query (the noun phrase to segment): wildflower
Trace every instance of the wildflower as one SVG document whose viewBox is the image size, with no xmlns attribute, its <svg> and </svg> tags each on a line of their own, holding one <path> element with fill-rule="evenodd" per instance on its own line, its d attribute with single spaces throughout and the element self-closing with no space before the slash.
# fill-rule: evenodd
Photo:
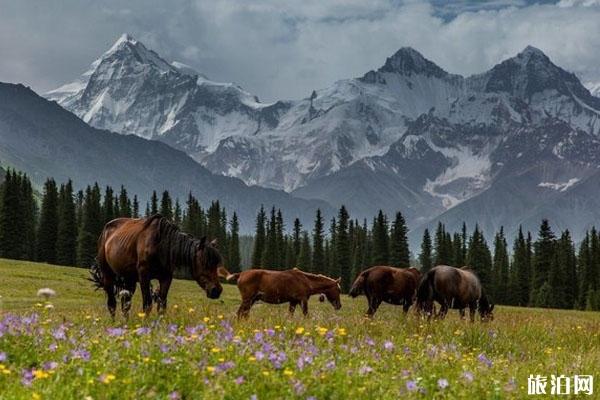
<svg viewBox="0 0 600 400">
<path fill-rule="evenodd" d="M 443 390 L 449 386 L 448 380 L 444 378 L 440 378 L 442 379 L 438 379 L 437 384 L 439 388 Z"/>
<path fill-rule="evenodd" d="M 417 385 L 415 381 L 411 380 L 410 380 L 406 382 L 406 389 L 409 391 L 413 391 L 417 390 Z"/>
<path fill-rule="evenodd" d="M 344 328 L 338 328 L 337 332 L 339 336 L 346 336 L 347 334 L 346 329 Z"/>
<path fill-rule="evenodd" d="M 53 370 L 57 368 L 58 367 L 58 363 L 54 361 L 50 361 L 43 364 L 43 369 L 46 370 Z"/>
<path fill-rule="evenodd" d="M 373 371 L 373 370 L 374 369 L 367 365 L 364 365 L 360 367 L 359 372 L 360 375 L 365 375 Z"/>
<path fill-rule="evenodd" d="M 22 371 L 21 378 L 21 383 L 25 386 L 31 386 L 34 376 L 33 371 L 28 369 L 26 369 Z"/>
<path fill-rule="evenodd" d="M 207 366 L 206 369 L 207 372 L 212 373 L 215 371 L 215 367 L 211 366 Z"/>
<path fill-rule="evenodd" d="M 118 337 L 122 336 L 125 332 L 125 329 L 121 328 L 108 328 L 107 331 L 107 333 L 109 336 Z"/>
<path fill-rule="evenodd" d="M 49 377 L 49 375 L 46 371 L 40 370 L 33 370 L 33 375 L 35 378 L 36 379 L 43 379 Z"/>
<path fill-rule="evenodd" d="M 219 348 L 215 347 L 211 349 L 211 352 L 214 353 L 218 353 L 222 350 Z"/>
<path fill-rule="evenodd" d="M 394 348 L 394 344 L 390 341 L 385 341 L 383 345 L 384 349 L 388 351 L 392 351 Z"/>
<path fill-rule="evenodd" d="M 222 363 L 217 365 L 216 370 L 219 372 L 225 372 L 230 369 L 234 368 L 235 364 L 233 361 L 227 361 L 226 362 L 222 362 Z"/>
<path fill-rule="evenodd" d="M 327 335 L 328 330 L 327 328 L 321 327 L 317 327 L 317 331 L 319 335 L 324 336 L 326 333 Z"/>
<path fill-rule="evenodd" d="M 288 376 L 292 376 L 294 373 L 293 371 L 287 368 L 283 371 L 284 375 Z"/>
<path fill-rule="evenodd" d="M 72 350 L 71 353 L 71 358 L 74 359 L 80 359 L 87 362 L 88 361 L 90 360 L 90 352 L 84 349 L 80 350 L 76 349 L 78 350 Z"/>
<path fill-rule="evenodd" d="M 473 382 L 474 378 L 473 374 L 471 372 L 467 371 L 465 371 L 464 373 L 463 371 L 462 377 L 469 383 Z"/>
<path fill-rule="evenodd" d="M 238 376 L 234 381 L 237 385 L 241 385 L 242 384 L 246 381 L 245 380 L 244 376 Z"/>
<path fill-rule="evenodd" d="M 484 353 L 480 353 L 478 356 L 478 360 L 482 363 L 486 365 L 488 367 L 492 367 L 493 363 Z"/>
<path fill-rule="evenodd" d="M 305 389 L 305 387 L 301 381 L 297 380 L 295 380 L 294 383 L 293 388 L 294 386 L 294 391 L 298 396 L 304 393 Z"/>
<path fill-rule="evenodd" d="M 4 352 L 0 352 L 0 362 L 3 362 L 7 360 L 7 354 Z"/>
<path fill-rule="evenodd" d="M 49 303 L 45 305 L 44 308 L 47 309 L 53 309 L 54 307 L 54 305 Z"/>
<path fill-rule="evenodd" d="M 146 317 L 146 313 L 142 312 L 140 312 L 136 315 L 140 318 L 144 318 Z"/>
<path fill-rule="evenodd" d="M 56 292 L 52 289 L 48 288 L 42 288 L 37 291 L 37 296 L 45 298 L 47 300 L 51 297 L 52 297 L 56 296 Z"/>
<path fill-rule="evenodd" d="M 301 335 L 303 334 L 305 329 L 303 327 L 299 327 L 295 330 L 295 334 L 297 335 Z"/>
<path fill-rule="evenodd" d="M 135 334 L 139 336 L 145 335 L 150 333 L 151 332 L 151 328 L 147 327 L 140 327 L 135 330 Z"/>
<path fill-rule="evenodd" d="M 206 324 L 207 323 L 210 321 L 210 317 L 204 317 L 203 320 Z"/>
<path fill-rule="evenodd" d="M 112 381 L 116 379 L 115 375 L 111 374 L 102 374 L 98 379 L 101 383 L 108 384 L 112 382 Z"/>
<path fill-rule="evenodd" d="M 180 394 L 176 391 L 172 391 L 174 392 L 169 393 L 168 398 L 170 400 L 180 400 L 182 398 Z"/>
<path fill-rule="evenodd" d="M 256 351 L 254 355 L 255 359 L 259 361 L 261 361 L 263 360 L 265 356 L 263 352 L 259 351 Z"/>
</svg>

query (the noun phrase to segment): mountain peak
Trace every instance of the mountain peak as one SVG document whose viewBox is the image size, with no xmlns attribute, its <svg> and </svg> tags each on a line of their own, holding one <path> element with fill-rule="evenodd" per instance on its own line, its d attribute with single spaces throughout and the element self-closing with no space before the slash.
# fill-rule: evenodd
<svg viewBox="0 0 600 400">
<path fill-rule="evenodd" d="M 422 74 L 429 76 L 443 77 L 448 73 L 431 61 L 427 59 L 420 53 L 411 47 L 402 47 L 392 56 L 387 58 L 385 63 L 379 70 L 379 72 L 399 73 L 403 75 Z"/>
<path fill-rule="evenodd" d="M 162 72 L 179 71 L 163 59 L 155 52 L 149 49 L 141 42 L 136 39 L 131 35 L 127 33 L 123 33 L 111 47 L 111 48 L 107 51 L 97 60 L 92 65 L 92 71 L 102 63 L 106 61 L 112 64 L 113 62 L 140 64 L 156 68 Z"/>
<path fill-rule="evenodd" d="M 138 42 L 133 36 L 128 33 L 123 33 L 114 43 L 111 47 L 105 54 L 109 54 L 113 53 L 128 43 L 132 45 L 136 45 Z"/>
</svg>

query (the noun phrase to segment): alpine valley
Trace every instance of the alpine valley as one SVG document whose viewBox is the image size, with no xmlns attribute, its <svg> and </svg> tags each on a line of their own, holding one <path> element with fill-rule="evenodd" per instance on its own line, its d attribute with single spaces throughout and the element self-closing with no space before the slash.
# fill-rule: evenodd
<svg viewBox="0 0 600 400">
<path fill-rule="evenodd" d="M 379 67 L 357 78 L 341 80 L 322 90 L 307 90 L 306 98 L 265 103 L 234 84 L 215 82 L 184 64 L 167 61 L 132 37 L 124 35 L 79 78 L 45 95 L 94 127 L 160 141 L 186 153 L 215 174 L 239 178 L 247 184 L 287 191 L 294 197 L 323 200 L 335 208 L 345 203 L 354 218 L 371 217 L 380 208 L 389 213 L 401 209 L 410 225 L 414 244 L 424 229 L 442 221 L 451 229 L 458 229 L 463 221 L 472 226 L 477 222 L 488 235 L 501 227 L 512 233 L 520 226 L 535 231 L 541 218 L 549 218 L 557 229 L 571 228 L 575 240 L 600 217 L 600 99 L 591 94 L 575 75 L 556 66 L 541 50 L 530 47 L 481 74 L 466 77 L 448 73 L 412 48 L 401 48 Z"/>
</svg>

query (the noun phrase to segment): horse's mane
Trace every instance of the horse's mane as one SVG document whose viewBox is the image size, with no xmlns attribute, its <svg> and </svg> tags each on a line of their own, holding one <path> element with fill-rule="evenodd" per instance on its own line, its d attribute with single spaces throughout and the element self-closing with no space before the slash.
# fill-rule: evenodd
<svg viewBox="0 0 600 400">
<path fill-rule="evenodd" d="M 310 278 L 316 278 L 325 279 L 332 282 L 332 283 L 337 281 L 336 280 L 332 278 L 322 274 L 316 274 L 304 271 L 301 270 L 297 268 L 293 268 L 293 270 L 295 270 L 301 272 L 305 275 Z"/>
<path fill-rule="evenodd" d="M 156 221 L 158 225 L 158 241 L 159 257 L 165 261 L 167 265 L 178 266 L 184 266 L 192 270 L 196 261 L 196 254 L 199 248 L 203 248 L 204 263 L 203 268 L 207 265 L 218 265 L 221 261 L 221 255 L 215 248 L 206 242 L 205 238 L 201 240 L 195 238 L 191 235 L 183 232 L 173 223 L 159 214 L 155 214 L 148 218 L 144 223 L 145 228 L 149 226 Z"/>
</svg>

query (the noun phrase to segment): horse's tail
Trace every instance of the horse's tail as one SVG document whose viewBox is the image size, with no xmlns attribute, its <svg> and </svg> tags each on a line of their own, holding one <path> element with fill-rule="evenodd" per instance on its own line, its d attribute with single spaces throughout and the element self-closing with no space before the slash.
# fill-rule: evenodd
<svg viewBox="0 0 600 400">
<path fill-rule="evenodd" d="M 435 273 L 435 269 L 432 269 L 426 272 L 418 286 L 416 295 L 417 299 L 417 304 L 421 305 L 425 302 L 433 299 L 434 283 Z"/>
<path fill-rule="evenodd" d="M 353 283 L 351 288 L 349 292 L 349 295 L 354 298 L 358 296 L 362 293 L 364 292 L 364 285 L 366 280 L 368 276 L 368 270 L 367 270 L 360 272 Z"/>
<path fill-rule="evenodd" d="M 91 281 L 93 285 L 95 290 L 97 290 L 103 288 L 103 274 L 98 262 L 95 260 L 93 264 L 91 266 L 89 272 L 90 276 L 86 279 L 90 281 Z"/>
<path fill-rule="evenodd" d="M 229 273 L 225 278 L 227 282 L 236 282 L 241 274 L 240 272 L 236 273 L 232 273 L 234 274 Z"/>
</svg>

